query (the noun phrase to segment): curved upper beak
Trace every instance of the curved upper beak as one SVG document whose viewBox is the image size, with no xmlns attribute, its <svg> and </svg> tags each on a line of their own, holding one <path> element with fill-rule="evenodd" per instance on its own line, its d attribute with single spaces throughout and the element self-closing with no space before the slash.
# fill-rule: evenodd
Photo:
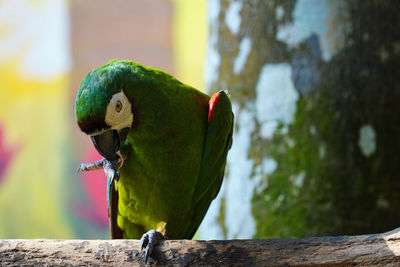
<svg viewBox="0 0 400 267">
<path fill-rule="evenodd" d="M 120 130 L 108 130 L 102 133 L 97 135 L 91 136 L 91 139 L 97 151 L 105 158 L 109 161 L 116 161 L 121 157 L 117 153 L 120 149 L 121 146 L 125 141 L 129 132 L 129 126 Z"/>
</svg>

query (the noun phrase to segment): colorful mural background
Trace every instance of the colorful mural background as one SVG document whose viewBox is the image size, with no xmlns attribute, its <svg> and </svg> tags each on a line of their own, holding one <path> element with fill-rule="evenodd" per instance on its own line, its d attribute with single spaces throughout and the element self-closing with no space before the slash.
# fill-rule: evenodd
<svg viewBox="0 0 400 267">
<path fill-rule="evenodd" d="M 106 182 L 102 171 L 76 175 L 76 168 L 79 162 L 96 160 L 100 157 L 90 144 L 88 139 L 76 126 L 74 115 L 74 101 L 77 89 L 85 73 L 113 58 L 122 58 L 135 60 L 144 64 L 159 67 L 178 76 L 183 81 L 202 88 L 206 30 L 205 1 L 199 0 L 193 1 L 191 6 L 181 0 L 172 1 L 158 0 L 144 1 L 70 0 L 9 0 L 0 2 L 0 238 L 108 238 L 108 226 L 106 200 Z"/>
</svg>

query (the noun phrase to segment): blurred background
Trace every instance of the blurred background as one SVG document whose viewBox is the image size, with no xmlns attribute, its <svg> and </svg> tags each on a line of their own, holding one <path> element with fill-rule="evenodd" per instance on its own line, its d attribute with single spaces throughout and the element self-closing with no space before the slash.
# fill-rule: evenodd
<svg viewBox="0 0 400 267">
<path fill-rule="evenodd" d="M 76 93 L 85 74 L 112 59 L 128 59 L 165 70 L 184 82 L 209 93 L 219 90 L 229 90 L 235 116 L 233 145 L 228 156 L 225 178 L 220 193 L 213 202 L 196 236 L 201 239 L 295 237 L 376 233 L 393 229 L 400 225 L 400 160 L 399 156 L 400 146 L 400 2 L 396 0 L 268 0 L 113 0 L 9 0 L 0 2 L 0 238 L 108 238 L 106 180 L 102 170 L 76 175 L 79 162 L 90 162 L 100 158 L 86 135 L 80 132 L 75 122 L 74 107 Z"/>
<path fill-rule="evenodd" d="M 143 64 L 163 69 L 199 89 L 203 89 L 203 73 L 206 45 L 206 2 L 201 0 L 191 1 L 146 0 L 119 0 L 115 1 L 99 0 L 82 1 L 78 0 L 14 0 L 0 2 L 0 238 L 109 238 L 106 197 L 106 180 L 102 170 L 76 175 L 76 168 L 80 162 L 89 162 L 100 158 L 86 135 L 80 132 L 75 121 L 74 104 L 77 91 L 85 74 L 114 58 L 134 60 Z"/>
</svg>

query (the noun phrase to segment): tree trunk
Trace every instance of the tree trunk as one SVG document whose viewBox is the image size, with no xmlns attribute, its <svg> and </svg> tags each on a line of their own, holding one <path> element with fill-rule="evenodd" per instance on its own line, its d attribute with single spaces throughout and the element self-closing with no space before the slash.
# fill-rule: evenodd
<svg viewBox="0 0 400 267">
<path fill-rule="evenodd" d="M 165 240 L 157 247 L 147 263 L 168 266 L 321 266 L 400 266 L 400 228 L 391 232 L 375 235 L 324 237 L 301 239 L 240 240 L 208 241 L 176 240 Z M 86 266 L 90 265 L 99 266 L 144 266 L 144 253 L 139 250 L 139 240 L 0 240 L 0 262 L 3 266 L 7 265 L 30 266 Z"/>
<path fill-rule="evenodd" d="M 201 238 L 299 237 L 319 235 L 356 234 L 387 231 L 399 225 L 400 215 L 397 209 L 400 205 L 400 137 L 400 15 L 400 2 L 396 0 L 335 0 L 274 0 L 268 1 L 256 0 L 208 0 L 210 31 L 206 69 L 206 81 L 210 91 L 229 89 L 236 119 L 233 145 L 228 160 L 226 177 L 220 194 L 210 210 L 201 229 L 207 228 L 209 235 L 202 231 Z"/>
</svg>

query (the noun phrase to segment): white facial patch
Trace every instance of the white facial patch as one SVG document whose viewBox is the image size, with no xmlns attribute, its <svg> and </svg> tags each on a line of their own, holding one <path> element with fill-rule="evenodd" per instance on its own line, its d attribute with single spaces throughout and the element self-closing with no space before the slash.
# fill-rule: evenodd
<svg viewBox="0 0 400 267">
<path fill-rule="evenodd" d="M 133 120 L 133 116 L 131 106 L 131 104 L 126 96 L 122 90 L 120 92 L 112 96 L 111 100 L 107 106 L 105 121 L 107 125 L 111 126 L 111 129 L 119 130 L 126 127 L 131 127 Z"/>
</svg>

